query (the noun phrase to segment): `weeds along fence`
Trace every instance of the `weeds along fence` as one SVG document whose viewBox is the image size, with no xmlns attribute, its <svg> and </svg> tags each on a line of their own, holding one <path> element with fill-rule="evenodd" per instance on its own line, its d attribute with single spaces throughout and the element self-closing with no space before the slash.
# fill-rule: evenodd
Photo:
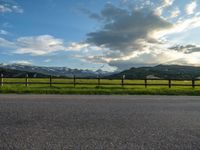
<svg viewBox="0 0 200 150">
<path fill-rule="evenodd" d="M 23 85 L 27 87 L 30 85 L 48 85 L 51 87 L 54 85 L 71 85 L 74 87 L 76 87 L 78 85 L 85 85 L 104 86 L 115 86 L 117 85 L 122 87 L 129 86 L 143 86 L 146 88 L 149 86 L 166 86 L 169 88 L 171 88 L 173 86 L 185 86 L 194 88 L 196 87 L 200 87 L 200 79 L 153 79 L 125 79 L 125 78 L 124 74 L 121 78 L 122 79 L 110 79 L 100 78 L 100 76 L 99 76 L 96 78 L 88 78 L 90 79 L 82 78 L 78 78 L 75 76 L 73 76 L 73 78 L 61 78 L 49 76 L 49 78 L 45 77 L 46 78 L 30 78 L 27 73 L 27 75 L 24 78 L 6 77 L 5 78 L 3 74 L 0 75 L 0 86 L 2 87 L 6 85 Z M 105 82 L 105 80 L 110 81 L 115 80 L 119 81 L 117 83 L 115 82 Z M 58 82 L 56 81 L 53 81 L 57 79 L 62 80 Z M 65 82 L 63 81 L 67 79 L 68 79 L 69 82 Z M 79 82 L 79 80 L 81 80 L 85 82 Z M 93 80 L 93 82 L 89 82 L 89 80 Z M 133 82 L 135 81 L 142 81 L 140 82 Z M 11 81 L 8 79 L 12 79 L 12 81 Z M 33 81 L 30 80 L 35 80 Z M 36 80 L 41 80 L 39 81 Z M 20 78 L 20 82 L 19 80 Z M 153 84 L 152 82 L 153 80 Z"/>
</svg>

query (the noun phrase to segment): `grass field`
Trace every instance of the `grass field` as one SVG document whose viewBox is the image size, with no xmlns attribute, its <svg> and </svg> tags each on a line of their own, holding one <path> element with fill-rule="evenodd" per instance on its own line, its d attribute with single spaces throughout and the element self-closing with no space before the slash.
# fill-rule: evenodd
<svg viewBox="0 0 200 150">
<path fill-rule="evenodd" d="M 74 88 L 74 79 L 52 79 L 52 85 L 50 88 L 49 79 L 47 78 L 28 78 L 29 85 L 26 87 L 24 78 L 6 78 L 3 80 L 5 83 L 0 89 L 0 93 L 4 93 L 31 94 L 119 94 L 124 95 L 122 94 L 145 95 L 200 95 L 200 81 L 196 81 L 195 84 L 199 86 L 192 88 L 192 81 L 172 81 L 172 87 L 169 89 L 167 80 L 148 80 L 147 84 L 155 84 L 153 85 L 149 85 L 145 89 L 144 80 L 124 80 L 124 86 L 121 85 L 121 80 L 116 80 L 100 79 L 100 86 L 97 79 L 76 79 L 76 84 Z M 14 84 L 14 82 L 20 82 L 24 84 Z M 167 84 L 161 86 L 159 84 Z M 175 84 L 179 84 L 179 86 L 175 86 Z M 7 81 L 10 84 L 6 84 Z M 37 84 L 33 83 L 37 81 Z"/>
</svg>

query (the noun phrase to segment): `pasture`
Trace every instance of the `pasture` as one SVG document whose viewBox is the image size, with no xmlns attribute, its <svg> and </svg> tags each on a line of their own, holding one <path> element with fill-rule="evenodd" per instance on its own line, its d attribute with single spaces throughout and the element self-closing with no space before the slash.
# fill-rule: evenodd
<svg viewBox="0 0 200 150">
<path fill-rule="evenodd" d="M 69 79 L 59 78 L 3 78 L 0 83 L 1 85 L 0 89 L 0 93 L 11 93 L 22 94 L 26 93 L 33 94 L 118 94 L 122 95 L 126 94 L 135 95 L 200 95 L 200 80 L 145 80 L 111 79 L 78 79 L 73 78 Z"/>
</svg>

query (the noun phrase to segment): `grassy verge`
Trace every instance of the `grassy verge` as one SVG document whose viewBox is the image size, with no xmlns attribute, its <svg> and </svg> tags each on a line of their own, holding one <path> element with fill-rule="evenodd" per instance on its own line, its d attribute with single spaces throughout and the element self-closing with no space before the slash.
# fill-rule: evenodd
<svg viewBox="0 0 200 150">
<path fill-rule="evenodd" d="M 153 95 L 187 95 L 200 96 L 200 87 L 198 87 L 194 89 L 190 87 L 172 87 L 170 90 L 168 87 L 150 86 L 147 88 L 142 87 L 144 86 L 126 86 L 123 88 L 119 86 L 104 86 L 100 87 L 96 86 L 78 86 L 75 88 L 72 86 L 54 86 L 50 87 L 47 85 L 37 85 L 25 87 L 24 85 L 5 85 L 7 86 L 0 87 L 0 93 L 4 94 L 8 93 L 19 94 L 86 94 L 91 95 L 89 94 L 96 95 L 94 94 L 103 95 Z"/>
</svg>

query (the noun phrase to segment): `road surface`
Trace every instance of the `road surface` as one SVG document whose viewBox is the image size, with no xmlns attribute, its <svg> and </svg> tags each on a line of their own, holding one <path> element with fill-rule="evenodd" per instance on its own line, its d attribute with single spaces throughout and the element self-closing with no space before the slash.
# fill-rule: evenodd
<svg viewBox="0 0 200 150">
<path fill-rule="evenodd" d="M 87 150 L 200 150 L 200 97 L 172 96 L 108 96 L 58 95 L 0 95 L 0 150 Z"/>
</svg>

